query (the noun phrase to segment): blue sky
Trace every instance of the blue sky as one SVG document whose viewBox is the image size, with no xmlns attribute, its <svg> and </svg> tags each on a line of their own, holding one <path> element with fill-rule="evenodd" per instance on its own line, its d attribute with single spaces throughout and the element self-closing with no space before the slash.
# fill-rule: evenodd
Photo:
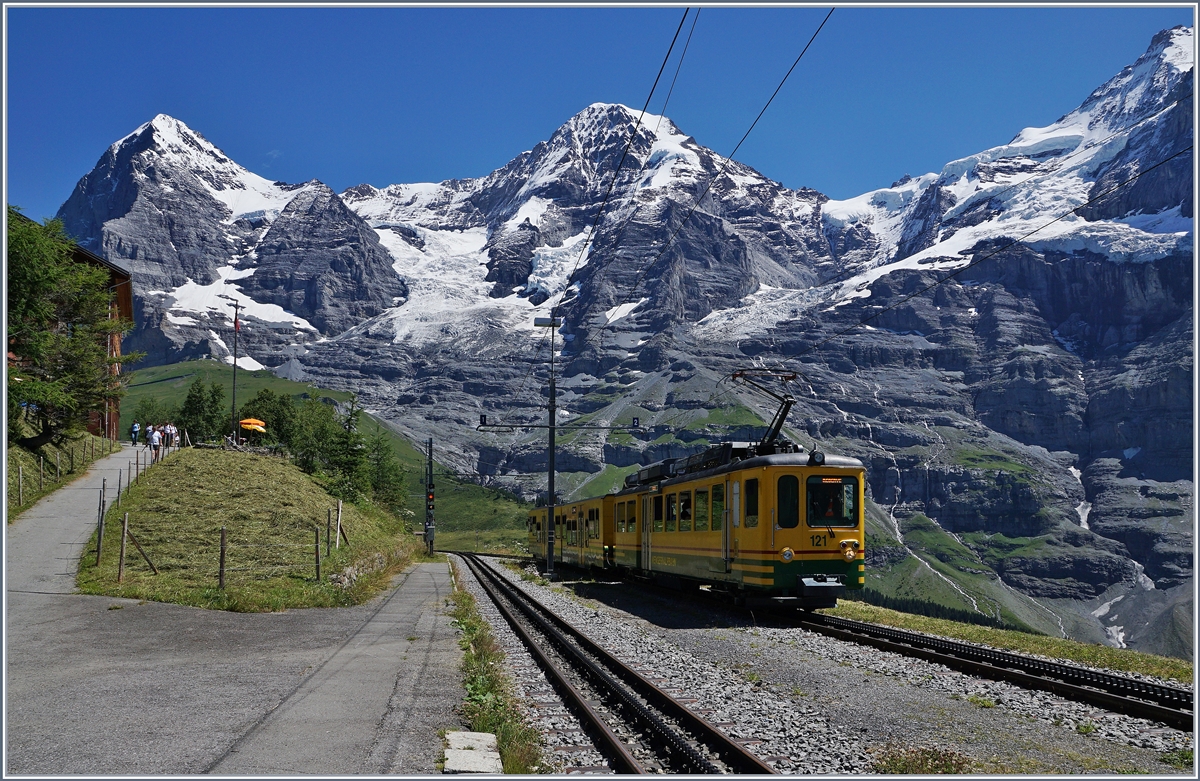
<svg viewBox="0 0 1200 781">
<path fill-rule="evenodd" d="M 618 102 L 641 109 L 684 8 L 20 8 L 6 9 L 6 199 L 37 219 L 52 215 L 110 144 L 161 112 L 179 118 L 252 172 L 291 183 L 317 178 L 339 191 L 363 182 L 379 185 L 485 175 L 546 137 L 591 102 Z M 850 197 L 1009 140 L 1023 127 L 1049 125 L 1144 51 L 1157 30 L 1194 22 L 1191 7 L 1077 8 L 840 8 L 836 11 L 736 158 L 790 187 L 810 186 L 835 198 Z M 722 155 L 732 150 L 826 13 L 828 8 L 703 8 L 666 113 L 682 130 Z M 659 112 L 687 31 L 686 26 L 650 110 Z"/>
</svg>

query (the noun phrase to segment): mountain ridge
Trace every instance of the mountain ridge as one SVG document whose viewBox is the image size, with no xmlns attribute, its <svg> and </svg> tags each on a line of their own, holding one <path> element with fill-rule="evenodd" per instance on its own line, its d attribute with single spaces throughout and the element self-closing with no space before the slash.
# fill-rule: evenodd
<svg viewBox="0 0 1200 781">
<path fill-rule="evenodd" d="M 111 146 L 59 211 L 72 235 L 133 266 L 138 327 L 128 342 L 156 363 L 229 352 L 230 294 L 243 306 L 240 365 L 349 390 L 415 441 L 437 431 L 452 464 L 514 486 L 545 457 L 539 435 L 475 433 L 479 413 L 518 424 L 544 422 L 544 334 L 531 320 L 556 309 L 565 319 L 557 360 L 562 419 L 616 425 L 638 414 L 649 428 L 633 437 L 576 434 L 560 451 L 561 486 L 585 492 L 647 460 L 686 453 L 716 438 L 752 436 L 761 403 L 726 381 L 738 367 L 788 367 L 803 372 L 789 435 L 859 457 L 868 465 L 873 539 L 893 541 L 904 557 L 878 561 L 876 589 L 920 588 L 924 598 L 1095 641 L 1176 652 L 1192 643 L 1166 615 L 1190 602 L 1193 492 L 1191 481 L 1192 274 L 1191 153 L 1180 154 L 1111 198 L 1080 208 L 1104 189 L 1138 174 L 1191 144 L 1192 30 L 1179 27 L 1156 35 L 1146 53 L 1049 126 L 1023 129 L 1008 143 L 851 199 L 833 200 L 815 190 L 790 188 L 707 149 L 665 117 L 645 116 L 594 234 L 591 229 L 638 116 L 629 107 L 595 102 L 547 138 L 484 177 L 333 191 L 318 181 L 288 186 L 247 172 L 181 122 L 161 115 Z M 944 539 L 932 544 L 920 519 L 930 517 Z M 1099 607 L 1120 598 L 1128 619 Z"/>
</svg>

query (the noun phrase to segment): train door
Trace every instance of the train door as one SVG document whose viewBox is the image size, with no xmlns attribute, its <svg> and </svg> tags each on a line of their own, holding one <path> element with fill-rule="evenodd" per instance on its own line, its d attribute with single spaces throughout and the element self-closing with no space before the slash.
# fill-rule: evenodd
<svg viewBox="0 0 1200 781">
<path fill-rule="evenodd" d="M 651 509 L 651 498 L 648 494 L 643 496 L 642 500 L 641 527 L 642 533 L 641 537 L 642 541 L 640 553 L 640 565 L 642 570 L 648 572 L 651 570 L 651 530 L 652 526 L 651 521 L 652 514 Z"/>
<path fill-rule="evenodd" d="M 722 529 L 722 553 L 724 564 L 724 572 L 731 572 L 732 559 L 730 553 L 731 526 L 732 526 L 730 513 L 727 507 L 726 498 L 729 494 L 729 481 L 725 480 L 723 489 L 720 485 L 713 485 L 713 518 L 718 517 L 717 509 L 717 498 L 715 494 L 718 489 L 723 490 L 720 498 L 720 516 L 723 520 Z"/>
</svg>

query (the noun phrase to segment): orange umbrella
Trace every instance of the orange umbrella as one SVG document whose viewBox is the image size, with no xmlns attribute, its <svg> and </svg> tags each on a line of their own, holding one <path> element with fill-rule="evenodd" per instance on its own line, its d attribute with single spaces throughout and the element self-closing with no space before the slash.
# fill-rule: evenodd
<svg viewBox="0 0 1200 781">
<path fill-rule="evenodd" d="M 257 425 L 249 425 L 243 424 L 242 428 L 246 430 L 251 430 L 260 432 L 265 433 L 266 430 L 265 427 Z"/>
<path fill-rule="evenodd" d="M 252 418 L 248 418 L 240 421 L 240 424 L 244 427 L 250 427 L 254 426 L 265 427 L 265 422 L 261 420 Z"/>
</svg>

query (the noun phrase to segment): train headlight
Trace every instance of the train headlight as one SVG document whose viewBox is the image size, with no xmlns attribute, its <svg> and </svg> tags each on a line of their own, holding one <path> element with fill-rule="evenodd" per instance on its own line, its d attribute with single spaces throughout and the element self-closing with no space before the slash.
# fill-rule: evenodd
<svg viewBox="0 0 1200 781">
<path fill-rule="evenodd" d="M 792 549 L 786 546 L 780 553 L 781 557 L 784 562 L 789 562 L 794 558 L 794 553 Z"/>
<path fill-rule="evenodd" d="M 856 558 L 859 547 L 857 540 L 843 540 L 840 544 L 842 554 L 847 561 L 851 562 Z"/>
</svg>

